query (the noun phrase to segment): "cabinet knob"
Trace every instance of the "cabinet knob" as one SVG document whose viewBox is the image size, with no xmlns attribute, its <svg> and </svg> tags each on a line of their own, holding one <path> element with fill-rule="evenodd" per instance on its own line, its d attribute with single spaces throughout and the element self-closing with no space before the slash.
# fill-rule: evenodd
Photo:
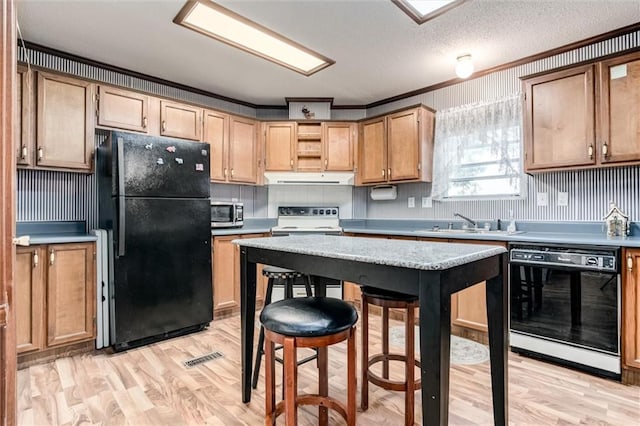
<svg viewBox="0 0 640 426">
<path fill-rule="evenodd" d="M 147 117 L 143 117 L 142 123 L 142 127 L 146 129 L 147 127 Z"/>
<path fill-rule="evenodd" d="M 391 170 L 389 167 L 387 170 L 387 178 L 389 178 L 390 180 L 391 176 Z"/>
<path fill-rule="evenodd" d="M 294 163 L 293 159 L 291 159 L 290 162 L 290 166 L 293 167 Z"/>
<path fill-rule="evenodd" d="M 35 268 L 37 267 L 39 263 L 39 259 L 38 252 L 37 250 L 34 250 L 33 255 L 33 268 Z"/>
<path fill-rule="evenodd" d="M 50 265 L 54 265 L 55 259 L 55 253 L 53 248 L 50 249 L 50 254 L 49 259 Z"/>
<path fill-rule="evenodd" d="M 382 169 L 382 177 L 385 177 L 385 171 L 386 170 Z"/>
<path fill-rule="evenodd" d="M 234 177 L 234 169 L 232 168 L 230 172 L 231 172 L 231 177 Z"/>
<path fill-rule="evenodd" d="M 631 254 L 627 255 L 627 268 L 629 272 L 633 271 L 633 259 L 631 255 L 629 255 Z"/>
<path fill-rule="evenodd" d="M 608 146 L 606 140 L 604 143 L 603 141 L 602 152 L 604 158 L 607 158 L 609 153 L 608 150 Z"/>
<path fill-rule="evenodd" d="M 28 154 L 28 150 L 26 146 L 27 145 L 23 145 L 21 149 L 21 159 L 25 160 Z"/>
<path fill-rule="evenodd" d="M 37 153 L 38 161 L 41 161 L 43 158 L 43 149 L 41 146 L 39 149 L 38 147 Z"/>
<path fill-rule="evenodd" d="M 227 176 L 227 172 L 228 174 L 227 168 L 224 168 L 224 176 L 226 179 Z"/>
<path fill-rule="evenodd" d="M 328 165 L 328 159 L 326 159 L 325 158 L 324 163 L 325 169 Z"/>
<path fill-rule="evenodd" d="M 163 120 L 161 126 L 163 132 L 167 131 L 166 130 L 166 122 L 167 121 Z"/>
<path fill-rule="evenodd" d="M 593 146 L 591 143 L 588 148 L 588 153 L 589 159 L 593 159 Z"/>
</svg>

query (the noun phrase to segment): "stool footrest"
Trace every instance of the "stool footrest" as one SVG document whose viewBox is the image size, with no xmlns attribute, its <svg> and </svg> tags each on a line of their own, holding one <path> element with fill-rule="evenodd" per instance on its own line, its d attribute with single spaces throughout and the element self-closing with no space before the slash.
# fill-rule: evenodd
<svg viewBox="0 0 640 426">
<path fill-rule="evenodd" d="M 377 363 L 387 361 L 400 361 L 406 364 L 406 356 L 399 354 L 377 354 L 377 355 L 369 357 L 368 363 L 368 367 L 366 371 L 368 381 L 386 390 L 399 391 L 407 391 L 407 385 L 406 381 L 397 381 L 383 378 L 371 371 L 371 366 Z M 421 389 L 421 379 L 416 379 L 414 382 L 414 390 L 418 390 Z M 414 365 L 419 368 L 421 368 L 421 364 L 419 360 L 414 360 Z"/>
<path fill-rule="evenodd" d="M 338 412 L 343 419 L 347 420 L 347 413 L 346 406 L 335 398 L 330 396 L 322 396 L 318 394 L 299 394 L 296 398 L 296 406 L 309 405 L 328 408 Z M 285 406 L 284 407 L 285 401 L 283 400 L 276 404 L 274 415 L 272 416 L 267 415 L 268 418 L 272 418 L 274 419 L 284 412 Z"/>
</svg>

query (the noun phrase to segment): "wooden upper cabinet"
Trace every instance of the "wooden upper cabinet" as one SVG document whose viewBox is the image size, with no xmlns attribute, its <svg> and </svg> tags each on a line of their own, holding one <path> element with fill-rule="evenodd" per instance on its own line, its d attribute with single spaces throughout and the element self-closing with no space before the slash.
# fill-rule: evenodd
<svg viewBox="0 0 640 426">
<path fill-rule="evenodd" d="M 361 127 L 361 139 L 359 143 L 359 164 L 358 168 L 360 184 L 369 184 L 391 182 L 408 182 L 417 181 L 430 182 L 432 177 L 432 164 L 434 123 L 435 115 L 433 111 L 423 106 L 419 106 L 362 122 Z"/>
<path fill-rule="evenodd" d="M 599 64 L 600 88 L 600 109 L 599 155 L 601 163 L 640 162 L 640 51 L 630 54 L 604 61 Z"/>
<path fill-rule="evenodd" d="M 528 172 L 568 168 L 581 168 L 611 165 L 640 164 L 640 51 L 605 60 L 594 64 L 583 65 L 530 78 L 524 80 L 526 95 L 525 132 L 525 167 Z"/>
<path fill-rule="evenodd" d="M 398 181 L 418 179 L 419 177 L 420 165 L 419 127 L 419 110 L 414 109 L 400 112 L 387 116 L 388 159 L 387 176 L 390 181 Z"/>
<path fill-rule="evenodd" d="M 386 137 L 386 121 L 385 117 L 381 117 L 366 121 L 361 124 L 361 132 L 362 136 L 359 146 L 359 159 L 360 163 L 358 168 L 361 183 L 382 183 L 387 181 L 387 160 Z"/>
<path fill-rule="evenodd" d="M 269 122 L 265 124 L 265 171 L 294 171 L 294 149 L 296 141 L 296 123 L 292 122 Z"/>
<path fill-rule="evenodd" d="M 202 133 L 202 119 L 203 109 L 199 107 L 180 103 L 176 103 L 162 100 L 160 103 L 160 114 L 161 124 L 160 135 L 165 136 L 201 141 Z"/>
<path fill-rule="evenodd" d="M 596 161 L 594 65 L 587 65 L 534 77 L 525 81 L 526 103 L 525 126 L 525 170 L 549 169 L 570 166 L 583 166 L 594 165 Z"/>
<path fill-rule="evenodd" d="M 149 96 L 137 93 L 106 86 L 99 86 L 98 91 L 98 125 L 146 133 L 148 132 L 148 116 Z"/>
<path fill-rule="evenodd" d="M 51 346 L 92 339 L 95 335 L 95 265 L 94 261 L 95 243 L 78 243 L 76 244 L 57 244 L 48 246 L 46 255 L 43 261 L 47 262 L 47 287 L 46 291 L 47 309 L 47 345 Z"/>
<path fill-rule="evenodd" d="M 325 171 L 354 171 L 354 150 L 356 134 L 356 123 L 350 123 L 326 122 L 322 124 L 322 139 L 324 148 L 323 157 L 323 166 Z"/>
<path fill-rule="evenodd" d="M 15 140 L 14 144 L 17 164 L 21 166 L 28 166 L 33 165 L 34 161 L 33 128 L 35 117 L 33 109 L 33 74 L 23 67 L 17 67 L 16 92 L 15 129 Z"/>
<path fill-rule="evenodd" d="M 37 149 L 36 164 L 40 166 L 90 170 L 92 165 L 92 156 L 94 143 L 93 99 L 94 85 L 85 81 L 72 79 L 42 72 L 38 72 L 37 83 Z"/>
<path fill-rule="evenodd" d="M 257 184 L 258 180 L 258 145 L 257 141 L 259 126 L 258 121 L 252 119 L 230 116 L 229 149 L 229 174 L 228 178 L 230 182 Z"/>
<path fill-rule="evenodd" d="M 16 315 L 16 328 L 17 352 L 22 353 L 44 349 L 44 312 L 45 308 L 43 290 L 43 270 L 44 252 L 42 248 L 37 246 L 29 247 L 16 247 L 16 262 L 14 286 L 15 290 L 15 295 L 14 299 Z"/>
<path fill-rule="evenodd" d="M 205 110 L 204 115 L 204 125 L 203 142 L 209 143 L 210 147 L 210 177 L 212 181 L 217 181 L 224 182 L 227 180 L 228 168 L 229 116 L 225 114 L 213 111 Z"/>
<path fill-rule="evenodd" d="M 624 366 L 640 371 L 640 249 L 626 249 L 624 253 L 626 263 L 623 270 L 622 321 L 622 361 Z"/>
</svg>

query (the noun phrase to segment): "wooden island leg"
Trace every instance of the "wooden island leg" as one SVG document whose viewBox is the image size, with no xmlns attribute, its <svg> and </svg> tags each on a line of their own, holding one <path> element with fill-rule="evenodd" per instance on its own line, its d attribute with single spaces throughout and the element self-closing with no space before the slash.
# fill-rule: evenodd
<svg viewBox="0 0 640 426">
<path fill-rule="evenodd" d="M 491 374 L 493 404 L 494 424 L 502 426 L 508 424 L 508 376 L 507 372 L 508 334 L 508 320 L 507 261 L 507 254 L 500 255 L 500 275 L 487 280 L 486 291 L 486 302 L 487 308 Z"/>
<path fill-rule="evenodd" d="M 423 425 L 448 425 L 448 419 L 450 344 L 450 305 L 450 294 L 442 291 L 442 285 L 439 273 L 421 271 L 419 280 L 420 286 L 419 294 L 420 312 L 420 348 L 422 391 L 422 411 Z"/>
<path fill-rule="evenodd" d="M 251 399 L 251 386 L 253 351 L 254 328 L 255 320 L 256 296 L 256 264 L 247 260 L 247 247 L 241 247 L 240 254 L 241 284 L 240 282 L 241 294 L 241 355 L 242 377 L 242 401 L 247 404 Z"/>
</svg>

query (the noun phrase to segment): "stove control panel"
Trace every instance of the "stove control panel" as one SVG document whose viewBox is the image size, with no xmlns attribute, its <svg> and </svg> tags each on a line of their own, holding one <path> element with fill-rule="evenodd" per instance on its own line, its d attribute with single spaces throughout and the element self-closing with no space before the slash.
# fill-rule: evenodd
<svg viewBox="0 0 640 426">
<path fill-rule="evenodd" d="M 339 207 L 307 207 L 296 206 L 292 207 L 278 207 L 278 217 L 312 217 L 339 218 Z"/>
</svg>

